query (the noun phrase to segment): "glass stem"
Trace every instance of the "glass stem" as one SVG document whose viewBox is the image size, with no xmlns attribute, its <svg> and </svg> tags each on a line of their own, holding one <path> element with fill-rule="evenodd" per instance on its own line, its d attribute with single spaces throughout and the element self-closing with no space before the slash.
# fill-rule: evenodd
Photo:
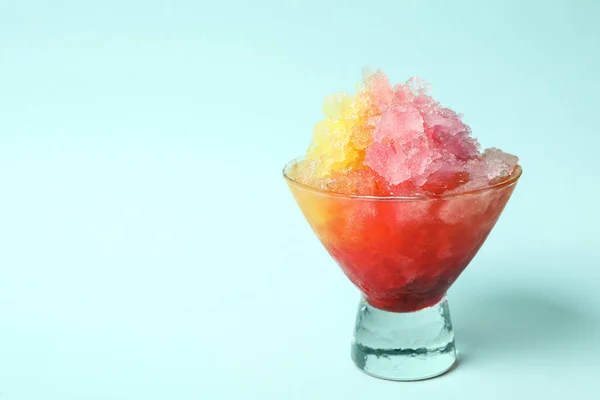
<svg viewBox="0 0 600 400">
<path fill-rule="evenodd" d="M 389 312 L 378 309 L 368 304 L 363 297 L 359 304 L 351 352 L 352 358 L 358 368 L 370 375 L 385 379 L 404 381 L 432 378 L 449 370 L 456 361 L 456 353 L 454 343 L 454 335 L 446 297 L 433 306 L 413 312 Z"/>
</svg>

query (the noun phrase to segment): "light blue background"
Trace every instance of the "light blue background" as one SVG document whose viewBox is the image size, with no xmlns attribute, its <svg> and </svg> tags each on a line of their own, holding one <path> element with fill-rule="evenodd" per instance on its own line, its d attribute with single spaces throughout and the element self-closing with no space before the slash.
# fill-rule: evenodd
<svg viewBox="0 0 600 400">
<path fill-rule="evenodd" d="M 600 3 L 593 1 L 245 1 L 49 1 L 1 0 L 0 17 L 0 399 L 344 399 L 375 398 L 416 399 L 597 398 L 600 357 L 599 167 Z M 349 358 L 349 343 L 358 294 L 321 247 L 297 209 L 279 173 L 283 164 L 305 150 L 325 95 L 353 87 L 364 65 L 384 69 L 396 83 L 416 74 L 432 83 L 435 97 L 463 114 L 484 146 L 496 146 L 520 156 L 525 172 L 512 200 L 484 248 L 448 294 L 462 361 L 458 369 L 438 379 L 414 383 L 392 383 L 367 377 L 354 368 Z"/>
</svg>

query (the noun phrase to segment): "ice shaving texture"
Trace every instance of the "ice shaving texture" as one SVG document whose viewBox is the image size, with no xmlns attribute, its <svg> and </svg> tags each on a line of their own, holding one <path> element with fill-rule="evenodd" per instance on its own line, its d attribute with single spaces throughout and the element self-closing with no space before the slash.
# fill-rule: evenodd
<svg viewBox="0 0 600 400">
<path fill-rule="evenodd" d="M 478 141 L 471 136 L 471 129 L 461 121 L 461 115 L 442 106 L 431 97 L 429 84 L 417 78 L 411 78 L 404 84 L 392 86 L 384 73 L 380 71 L 373 74 L 366 74 L 355 95 L 342 93 L 327 97 L 323 109 L 326 118 L 315 125 L 313 140 L 304 159 L 289 169 L 290 178 L 317 188 L 348 194 L 384 196 L 437 195 L 471 190 L 488 185 L 511 175 L 517 164 L 518 158 L 493 148 L 480 153 Z"/>
</svg>

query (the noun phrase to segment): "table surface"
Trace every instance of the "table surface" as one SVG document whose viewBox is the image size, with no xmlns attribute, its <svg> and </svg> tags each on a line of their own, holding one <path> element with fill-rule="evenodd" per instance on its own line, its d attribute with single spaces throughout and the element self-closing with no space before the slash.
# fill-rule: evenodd
<svg viewBox="0 0 600 400">
<path fill-rule="evenodd" d="M 237 2 L 229 4 L 183 1 L 169 4 L 155 1 L 53 2 L 8 0 L 0 8 L 0 399 L 266 399 L 459 398 L 463 399 L 598 398 L 596 380 L 600 370 L 600 295 L 598 147 L 597 110 L 600 30 L 594 22 L 600 8 L 593 2 L 501 2 L 492 10 L 476 2 L 382 2 L 380 8 L 361 2 Z M 385 68 L 395 82 L 417 74 L 433 83 L 434 97 L 462 112 L 484 146 L 494 145 L 519 155 L 525 172 L 508 207 L 483 248 L 448 294 L 460 360 L 458 367 L 437 379 L 398 384 L 365 376 L 351 364 L 349 346 L 359 294 L 323 249 L 298 210 L 280 175 L 282 166 L 306 147 L 324 95 L 352 87 L 364 62 Z"/>
</svg>

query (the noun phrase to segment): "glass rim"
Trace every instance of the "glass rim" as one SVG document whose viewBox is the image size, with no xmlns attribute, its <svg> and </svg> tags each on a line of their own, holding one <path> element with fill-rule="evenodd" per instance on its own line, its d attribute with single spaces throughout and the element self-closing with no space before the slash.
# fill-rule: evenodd
<svg viewBox="0 0 600 400">
<path fill-rule="evenodd" d="M 381 201 L 428 201 L 453 198 L 467 196 L 471 196 L 482 192 L 499 189 L 516 183 L 521 176 L 523 171 L 521 166 L 517 165 L 511 175 L 505 179 L 499 182 L 467 191 L 463 192 L 444 194 L 436 196 L 419 195 L 413 196 L 384 196 L 362 195 L 354 195 L 335 192 L 313 187 L 295 180 L 288 176 L 286 172 L 291 166 L 298 163 L 301 159 L 297 158 L 287 163 L 282 170 L 282 174 L 284 178 L 289 184 L 297 186 L 305 190 L 328 196 L 358 200 Z"/>
</svg>

